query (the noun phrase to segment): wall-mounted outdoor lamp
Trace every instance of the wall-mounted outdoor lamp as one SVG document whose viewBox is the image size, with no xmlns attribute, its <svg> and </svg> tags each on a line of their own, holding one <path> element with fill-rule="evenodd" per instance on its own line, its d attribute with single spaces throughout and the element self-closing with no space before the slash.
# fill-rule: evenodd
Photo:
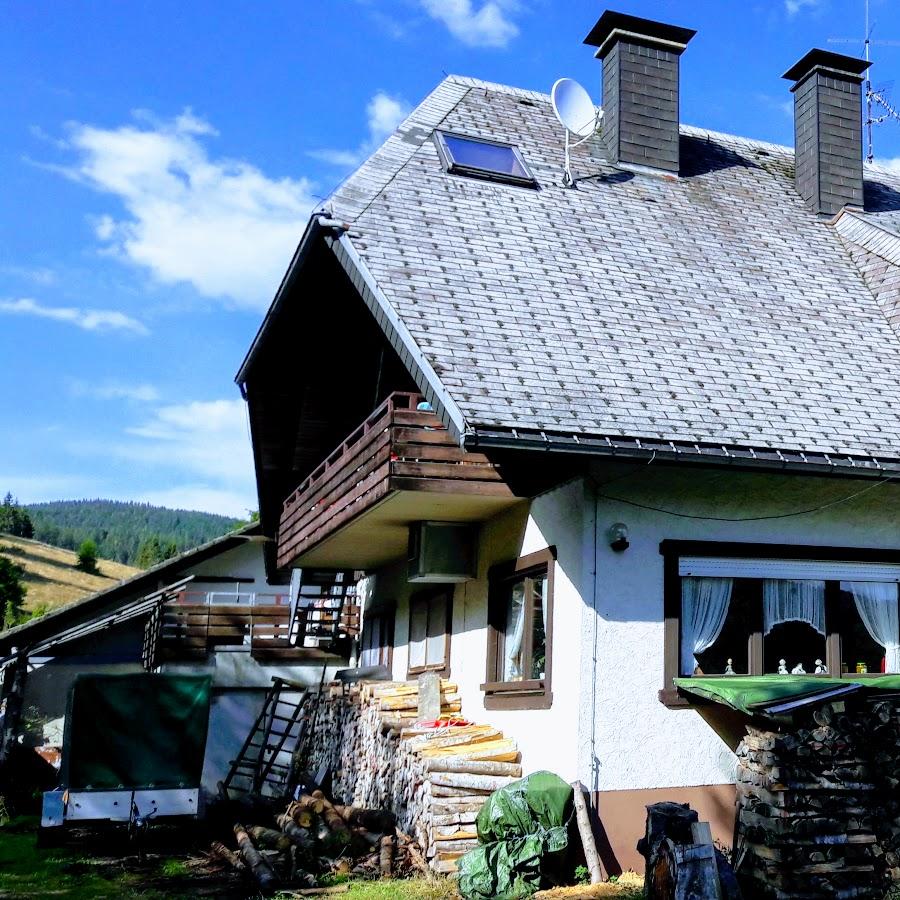
<svg viewBox="0 0 900 900">
<path fill-rule="evenodd" d="M 628 527 L 623 523 L 619 522 L 610 526 L 607 533 L 610 548 L 615 552 L 622 552 L 629 547 L 628 532 Z"/>
</svg>

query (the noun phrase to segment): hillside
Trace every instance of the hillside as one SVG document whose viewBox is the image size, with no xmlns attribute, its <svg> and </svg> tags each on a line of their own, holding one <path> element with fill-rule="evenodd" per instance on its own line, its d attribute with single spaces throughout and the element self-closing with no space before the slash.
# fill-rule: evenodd
<svg viewBox="0 0 900 900">
<path fill-rule="evenodd" d="M 179 553 L 204 543 L 230 531 L 240 524 L 238 520 L 203 512 L 171 509 L 141 503 L 100 500 L 81 500 L 39 503 L 25 506 L 34 526 L 34 539 L 73 551 L 86 539 L 91 539 L 96 543 L 100 557 L 131 565 L 136 564 L 140 546 L 148 538 L 156 537 L 163 546 L 172 546 Z"/>
<path fill-rule="evenodd" d="M 78 558 L 74 552 L 47 545 L 38 541 L 0 534 L 0 553 L 24 568 L 25 572 L 24 582 L 27 588 L 24 610 L 31 612 L 37 608 L 53 609 L 109 587 L 121 580 L 135 574 L 141 570 L 100 558 L 98 562 L 99 575 L 91 575 L 74 568 Z"/>
</svg>

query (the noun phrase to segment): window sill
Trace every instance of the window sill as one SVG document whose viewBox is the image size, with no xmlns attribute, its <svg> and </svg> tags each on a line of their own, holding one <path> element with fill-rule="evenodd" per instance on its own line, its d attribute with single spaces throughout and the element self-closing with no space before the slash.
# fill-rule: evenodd
<svg viewBox="0 0 900 900">
<path fill-rule="evenodd" d="M 658 700 L 665 706 L 670 709 L 690 709 L 698 705 L 695 701 L 689 699 L 682 694 L 677 689 L 674 688 L 670 689 L 663 689 L 658 692 Z"/>
<path fill-rule="evenodd" d="M 439 675 L 442 678 L 449 678 L 449 666 L 446 664 L 440 665 L 409 668 L 407 674 L 407 680 L 416 680 L 421 674 L 431 673 Z"/>
<path fill-rule="evenodd" d="M 485 692 L 484 707 L 489 710 L 506 710 L 549 709 L 552 705 L 552 694 L 542 681 L 527 681 L 523 682 L 493 682 L 482 684 L 481 689 Z"/>
</svg>

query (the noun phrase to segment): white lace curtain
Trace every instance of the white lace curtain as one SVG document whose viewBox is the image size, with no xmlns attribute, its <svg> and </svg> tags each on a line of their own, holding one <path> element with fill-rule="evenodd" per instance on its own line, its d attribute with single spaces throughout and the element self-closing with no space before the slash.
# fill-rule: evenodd
<svg viewBox="0 0 900 900">
<path fill-rule="evenodd" d="M 898 584 L 887 582 L 841 582 L 841 589 L 852 594 L 858 612 L 866 629 L 873 640 L 885 648 L 885 672 L 890 673 L 900 673 L 900 614 L 898 614 Z"/>
<path fill-rule="evenodd" d="M 510 595 L 510 604 L 507 611 L 507 619 L 504 646 L 504 666 L 503 681 L 519 680 L 522 676 L 522 660 L 521 656 L 524 633 L 525 609 L 524 584 L 513 589 Z"/>
<path fill-rule="evenodd" d="M 763 582 L 764 633 L 769 634 L 775 626 L 782 623 L 794 621 L 808 624 L 824 636 L 825 632 L 825 581 L 766 579 Z"/>
<path fill-rule="evenodd" d="M 682 626 L 680 671 L 683 676 L 692 676 L 698 665 L 697 656 L 713 645 L 719 636 L 726 620 L 730 603 L 733 583 L 732 578 L 702 577 L 687 576 L 682 578 Z"/>
</svg>

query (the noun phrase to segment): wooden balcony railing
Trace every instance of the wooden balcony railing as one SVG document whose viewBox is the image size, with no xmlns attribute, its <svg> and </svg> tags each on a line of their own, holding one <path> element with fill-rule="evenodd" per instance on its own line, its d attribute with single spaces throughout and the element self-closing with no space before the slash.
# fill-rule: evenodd
<svg viewBox="0 0 900 900">
<path fill-rule="evenodd" d="M 415 393 L 394 393 L 342 442 L 284 502 L 278 537 L 278 566 L 288 566 L 298 556 L 395 491 L 423 491 L 508 497 L 512 495 L 496 467 L 484 455 L 464 451 L 452 437 L 434 412 L 416 408 L 423 398 Z"/>
<path fill-rule="evenodd" d="M 144 667 L 150 670 L 167 661 L 205 660 L 208 654 L 216 649 L 245 650 L 256 658 L 309 658 L 337 653 L 343 656 L 349 637 L 359 630 L 359 607 L 352 602 L 326 602 L 320 599 L 296 608 L 292 617 L 288 594 L 242 594 L 248 602 L 211 602 L 208 593 L 180 591 L 171 598 L 165 598 L 152 610 L 145 627 L 143 655 Z"/>
</svg>

